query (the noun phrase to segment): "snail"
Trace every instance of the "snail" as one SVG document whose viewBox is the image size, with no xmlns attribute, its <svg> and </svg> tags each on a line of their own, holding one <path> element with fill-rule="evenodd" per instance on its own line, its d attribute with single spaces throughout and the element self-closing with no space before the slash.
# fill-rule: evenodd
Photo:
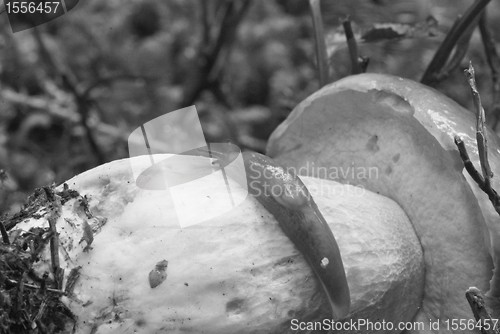
<svg viewBox="0 0 500 334">
<path fill-rule="evenodd" d="M 73 199 L 64 203 L 56 225 L 59 232 L 61 266 L 67 274 L 73 269 L 82 268 L 71 295 L 61 297 L 77 317 L 76 334 L 141 332 L 176 333 L 261 333 L 394 332 L 437 333 L 456 332 L 447 320 L 473 318 L 463 294 L 472 285 L 486 292 L 493 302 L 498 294 L 495 278 L 490 284 L 497 252 L 494 210 L 466 176 L 452 138 L 456 133 L 463 138 L 475 163 L 473 116 L 454 102 L 435 91 L 412 81 L 386 75 L 362 74 L 349 77 L 322 88 L 299 105 L 271 136 L 265 157 L 256 153 L 243 153 L 248 181 L 257 181 L 256 188 L 249 184 L 250 197 L 230 211 L 192 226 L 181 228 L 176 224 L 175 211 L 162 192 L 140 189 L 135 184 L 128 160 L 118 160 L 83 173 L 65 183 L 86 197 L 92 217 L 83 217 Z M 181 189 L 187 194 L 209 189 L 214 196 L 227 193 L 226 184 L 202 177 L 195 186 L 187 182 Z M 177 172 L 205 163 L 208 158 L 194 154 L 176 157 L 185 162 Z M 44 216 L 24 220 L 15 227 L 18 232 L 49 224 Z M 489 131 L 491 170 L 497 170 L 499 139 Z M 266 182 L 285 190 L 288 176 L 295 192 L 268 195 L 264 190 Z M 92 250 L 82 241 L 86 223 L 94 230 Z M 34 271 L 43 272 L 49 266 L 50 252 L 46 249 Z M 310 241 L 300 240 L 300 227 L 289 223 L 291 218 L 309 228 Z M 150 274 L 157 264 L 169 262 L 162 269 L 161 278 L 150 285 Z M 149 165 L 149 157 L 134 157 L 134 164 Z M 331 230 L 318 236 L 326 221 Z M 266 170 L 280 171 L 264 178 Z M 383 321 L 396 327 L 378 327 Z M 373 175 L 362 172 L 372 168 L 377 172 Z M 361 327 L 360 323 L 371 323 L 373 328 Z M 234 193 L 244 191 L 241 187 L 230 189 Z M 155 161 L 170 157 L 155 155 Z M 317 274 L 323 269 L 336 271 Z M 314 249 L 316 244 L 328 250 Z"/>
</svg>

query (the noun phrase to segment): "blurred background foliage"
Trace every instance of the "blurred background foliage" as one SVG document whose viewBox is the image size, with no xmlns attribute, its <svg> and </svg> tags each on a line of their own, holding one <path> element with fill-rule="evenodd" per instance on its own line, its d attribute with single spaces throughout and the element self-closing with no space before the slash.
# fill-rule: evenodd
<svg viewBox="0 0 500 334">
<path fill-rule="evenodd" d="M 207 142 L 220 142 L 229 139 L 243 148 L 264 152 L 267 138 L 297 104 L 320 87 L 316 73 L 312 21 L 307 0 L 85 0 L 64 16 L 36 28 L 12 34 L 6 14 L 0 15 L 0 213 L 15 213 L 34 188 L 53 183 L 58 184 L 97 165 L 128 156 L 127 137 L 138 126 L 170 111 L 196 104 Z M 411 28 L 413 32 L 404 38 L 380 40 L 359 44 L 360 53 L 370 58 L 368 72 L 381 72 L 419 80 L 439 45 L 457 17 L 471 5 L 471 0 L 323 0 L 322 5 L 332 77 L 334 81 L 350 74 L 349 55 L 339 20 L 349 14 L 355 31 L 360 34 L 378 23 L 396 23 L 391 29 Z M 479 89 L 486 109 L 492 104 L 492 77 L 477 28 L 460 67 L 466 67 L 470 59 L 474 62 Z M 468 86 L 460 68 L 435 87 L 468 108 L 471 104 Z M 490 31 L 500 31 L 500 5 L 496 0 L 486 7 Z"/>
</svg>

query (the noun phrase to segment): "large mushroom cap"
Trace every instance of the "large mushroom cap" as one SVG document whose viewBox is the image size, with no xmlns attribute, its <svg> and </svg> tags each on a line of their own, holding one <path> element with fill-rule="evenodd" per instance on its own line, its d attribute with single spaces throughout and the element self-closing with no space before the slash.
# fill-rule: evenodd
<svg viewBox="0 0 500 334">
<path fill-rule="evenodd" d="M 324 87 L 299 104 L 271 136 L 267 152 L 270 157 L 307 175 L 359 185 L 393 199 L 400 204 L 411 220 L 424 252 L 426 278 L 424 299 L 417 319 L 428 323 L 430 319 L 442 321 L 449 319 L 468 319 L 473 317 L 463 293 L 472 285 L 484 291 L 488 291 L 493 265 L 488 250 L 490 245 L 485 220 L 489 225 L 491 234 L 497 238 L 500 227 L 497 214 L 491 215 L 492 207 L 484 194 L 474 193 L 476 187 L 467 183 L 463 173 L 463 165 L 453 142 L 454 135 L 460 135 L 466 144 L 474 163 L 479 167 L 475 143 L 474 116 L 456 103 L 435 90 L 410 80 L 382 74 L 361 74 L 343 79 Z M 493 170 L 499 167 L 500 141 L 494 133 L 488 132 Z M 496 252 L 497 244 L 492 248 Z"/>
<path fill-rule="evenodd" d="M 107 217 L 107 222 L 96 230 L 91 248 L 84 253 L 86 242 L 79 242 L 84 234 L 82 215 L 77 199 L 68 200 L 63 206 L 57 224 L 61 242 L 60 259 L 67 279 L 70 269 L 81 266 L 81 275 L 74 287 L 74 296 L 64 300 L 78 318 L 77 334 L 95 333 L 100 334 L 136 332 L 147 333 L 309 333 L 303 322 L 328 320 L 331 316 L 328 301 L 305 259 L 284 234 L 275 219 L 251 196 L 231 212 L 197 225 L 181 228 L 170 220 L 172 211 L 165 207 L 164 192 L 140 189 L 135 186 L 128 160 L 119 160 L 90 170 L 68 181 L 69 187 L 88 197 L 90 209 L 96 217 Z M 399 206 L 389 199 L 359 188 L 307 177 L 302 179 L 311 192 L 330 227 L 335 231 L 344 262 L 351 293 L 351 316 L 357 318 L 382 318 L 394 322 L 411 321 L 420 304 L 423 286 L 423 263 L 420 245 L 406 216 Z M 208 180 L 196 186 L 187 185 L 186 191 L 225 191 L 225 187 Z M 46 217 L 42 215 L 22 222 L 15 229 L 27 230 L 34 226 L 48 226 Z M 34 266 L 39 271 L 50 270 L 50 251 L 46 248 L 42 255 L 43 261 Z M 92 228 L 102 223 L 101 218 L 86 219 Z M 404 304 L 395 301 L 403 298 Z"/>
</svg>

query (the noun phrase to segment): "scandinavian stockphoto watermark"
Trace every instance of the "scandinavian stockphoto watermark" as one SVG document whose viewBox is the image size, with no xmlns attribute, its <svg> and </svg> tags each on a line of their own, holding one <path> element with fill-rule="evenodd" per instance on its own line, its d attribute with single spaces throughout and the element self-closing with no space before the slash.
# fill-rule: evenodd
<svg viewBox="0 0 500 334">
<path fill-rule="evenodd" d="M 306 161 L 304 164 L 297 168 L 292 166 L 284 168 L 259 168 L 255 165 L 250 166 L 251 173 L 249 175 L 248 185 L 252 195 L 257 197 L 262 195 L 276 197 L 286 196 L 295 197 L 299 196 L 316 197 L 351 196 L 361 196 L 367 191 L 362 184 L 365 179 L 379 179 L 379 167 L 356 166 L 353 161 L 349 166 L 318 166 L 313 162 Z M 273 182 L 273 178 L 286 178 L 285 174 L 298 175 L 301 179 L 304 176 L 313 176 L 316 182 L 310 182 L 306 185 L 297 183 L 284 186 L 280 183 Z"/>
<path fill-rule="evenodd" d="M 236 146 L 228 143 L 214 144 L 207 144 L 195 106 L 190 106 L 158 117 L 142 125 L 131 133 L 128 139 L 130 162 L 136 185 L 142 189 L 153 190 L 160 190 L 164 192 L 164 207 L 174 208 L 178 222 L 181 227 L 185 227 L 201 223 L 221 215 L 231 210 L 245 200 L 248 194 L 244 165 L 240 149 Z"/>
<path fill-rule="evenodd" d="M 0 12 L 1 14 L 4 10 L 7 14 L 13 34 L 14 33 L 35 27 L 48 22 L 65 14 L 72 9 L 78 4 L 79 0 L 33 0 L 29 1 L 9 0 L 3 0 L 3 6 L 0 0 Z"/>
</svg>

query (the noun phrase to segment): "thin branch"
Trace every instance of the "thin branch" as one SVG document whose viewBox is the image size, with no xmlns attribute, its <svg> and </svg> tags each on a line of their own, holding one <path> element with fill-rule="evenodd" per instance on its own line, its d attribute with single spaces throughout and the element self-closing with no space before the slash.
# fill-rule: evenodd
<svg viewBox="0 0 500 334">
<path fill-rule="evenodd" d="M 99 164 L 103 164 L 105 161 L 104 155 L 96 141 L 92 132 L 87 122 L 89 111 L 90 102 L 80 91 L 76 82 L 76 80 L 70 72 L 60 67 L 46 46 L 37 28 L 36 27 L 32 29 L 40 51 L 42 58 L 54 74 L 61 79 L 62 83 L 66 90 L 70 92 L 75 98 L 77 106 L 77 110 L 81 117 L 80 119 L 80 123 L 85 130 L 86 134 L 87 140 Z"/>
<path fill-rule="evenodd" d="M 422 83 L 428 85 L 432 85 L 436 83 L 436 74 L 440 72 L 445 65 L 453 49 L 460 38 L 477 17 L 480 15 L 490 0 L 476 0 L 462 17 L 459 18 L 452 27 L 441 44 L 427 68 L 421 80 Z"/>
<path fill-rule="evenodd" d="M 145 81 L 152 80 L 156 80 L 160 78 L 155 78 L 146 76 L 130 74 L 119 74 L 111 76 L 100 78 L 88 86 L 81 94 L 82 98 L 89 99 L 91 94 L 93 90 L 101 86 L 111 84 L 117 81 L 136 81 L 141 80 Z"/>
<path fill-rule="evenodd" d="M 51 260 L 52 268 L 54 276 L 54 280 L 58 289 L 62 287 L 63 274 L 63 270 L 60 266 L 59 251 L 59 236 L 57 231 L 56 224 L 57 219 L 60 215 L 60 209 L 61 203 L 57 199 L 53 189 L 49 187 L 43 187 L 46 196 L 49 203 L 49 207 L 51 211 L 47 218 L 52 235 L 50 241 L 50 246 Z"/>
<path fill-rule="evenodd" d="M 4 243 L 7 245 L 10 245 L 10 242 L 9 237 L 7 233 L 7 231 L 3 223 L 4 222 L 0 222 L 0 230 L 3 242 Z"/>
<path fill-rule="evenodd" d="M 232 119 L 226 115 L 224 111 L 217 108 L 210 108 L 210 112 L 218 122 L 218 123 L 222 125 L 225 131 L 224 132 L 229 140 L 236 145 L 240 146 L 241 145 L 238 134 L 237 128 Z M 221 89 L 216 80 L 215 82 L 211 82 L 209 89 L 215 98 L 228 109 L 231 110 L 232 108 Z"/>
<path fill-rule="evenodd" d="M 487 61 L 489 65 L 491 71 L 493 84 L 493 106 L 489 114 L 489 124 L 493 127 L 496 132 L 500 115 L 500 58 L 495 47 L 495 43 L 490 31 L 487 26 L 486 15 L 484 11 L 480 19 L 479 23 L 479 27 Z"/>
<path fill-rule="evenodd" d="M 209 0 L 204 0 L 206 1 L 201 1 L 202 11 L 202 24 L 203 30 L 202 43 L 202 47 L 208 47 L 208 46 L 210 42 L 210 32 L 211 34 L 209 15 L 208 4 L 209 6 Z"/>
<path fill-rule="evenodd" d="M 237 26 L 234 29 L 235 33 L 229 34 L 227 38 L 223 48 L 222 48 L 218 57 L 210 73 L 209 72 L 207 87 L 210 87 L 210 83 L 214 81 L 218 80 L 220 74 L 225 67 L 228 63 L 231 55 L 232 47 L 234 45 L 236 38 L 236 32 Z M 239 13 L 235 16 L 239 16 L 235 20 L 239 24 L 248 10 L 248 7 L 244 9 L 242 7 Z M 250 1 L 247 6 L 250 6 Z"/>
<path fill-rule="evenodd" d="M 327 52 L 324 29 L 322 17 L 320 4 L 320 0 L 309 0 L 309 3 L 311 10 L 315 35 L 314 33 L 315 39 L 318 76 L 320 83 L 320 87 L 322 87 L 330 82 L 328 59 Z"/>
<path fill-rule="evenodd" d="M 359 63 L 361 68 L 361 72 L 364 73 L 365 73 L 367 69 L 370 62 L 370 58 L 366 56 L 360 56 L 360 59 Z"/>
<path fill-rule="evenodd" d="M 459 136 L 455 136 L 454 141 L 459 151 L 460 156 L 468 173 L 481 189 L 485 188 L 485 183 L 484 179 L 479 172 L 478 172 L 473 164 L 470 159 L 465 147 L 465 145 L 463 141 Z"/>
<path fill-rule="evenodd" d="M 229 109 L 233 109 L 233 107 L 231 103 L 226 95 L 222 89 L 221 86 L 220 80 L 218 78 L 214 78 L 216 79 L 210 81 L 208 87 L 209 89 L 213 95 L 225 108 Z"/>
<path fill-rule="evenodd" d="M 23 295 L 25 283 L 27 277 L 27 273 L 25 272 L 23 272 L 23 273 L 20 280 L 17 283 L 17 293 L 15 301 L 15 308 L 16 312 L 20 312 L 22 308 L 23 304 Z"/>
<path fill-rule="evenodd" d="M 341 20 L 345 34 L 349 51 L 351 63 L 351 74 L 357 74 L 362 73 L 362 69 L 361 64 L 362 61 L 359 56 L 357 43 L 352 29 L 350 18 L 346 16 L 346 18 Z"/>
<path fill-rule="evenodd" d="M 184 97 L 180 104 L 181 107 L 192 105 L 198 97 L 201 92 L 207 88 L 210 80 L 210 76 L 214 66 L 217 62 L 220 53 L 223 47 L 228 47 L 231 45 L 230 41 L 234 40 L 238 26 L 250 5 L 252 1 L 248 0 L 241 0 L 239 8 L 235 8 L 235 4 L 238 1 L 229 1 L 224 9 L 224 15 L 218 31 L 218 35 L 209 52 L 202 51 L 197 58 L 200 65 L 194 71 L 193 79 L 189 80 L 192 84 L 185 89 Z"/>
<path fill-rule="evenodd" d="M 480 322 L 480 328 L 482 334 L 500 334 L 500 332 L 497 326 L 496 327 L 497 321 L 494 321 L 486 308 L 483 296 L 480 290 L 474 287 L 470 287 L 466 292 L 465 295 L 468 302 L 475 317 L 476 321 Z"/>
<path fill-rule="evenodd" d="M 52 266 L 55 274 L 57 271 L 60 266 L 59 257 L 59 243 L 55 219 L 49 217 L 48 221 L 52 232 L 52 237 L 50 241 L 51 260 Z"/>
<path fill-rule="evenodd" d="M 47 288 L 46 286 L 46 291 L 54 293 L 61 295 L 66 295 L 66 292 L 58 289 Z M 35 290 L 41 289 L 41 287 L 31 284 L 25 283 L 24 282 L 23 286 L 32 289 L 37 289 Z M 16 285 L 20 283 L 19 282 L 13 279 L 6 278 L 6 281 L 8 281 L 8 283 L 12 285 Z"/>
<path fill-rule="evenodd" d="M 11 103 L 25 106 L 47 112 L 48 114 L 56 116 L 73 123 L 80 123 L 81 115 L 68 109 L 67 107 L 59 105 L 58 103 L 39 97 L 25 95 L 8 89 L 0 90 L 0 99 Z M 126 143 L 129 140 L 133 140 L 136 145 L 141 143 L 136 143 L 134 138 L 128 138 L 126 133 L 123 129 L 107 124 L 100 122 L 93 124 L 89 124 L 89 127 L 92 131 L 104 136 L 113 138 Z"/>
<path fill-rule="evenodd" d="M 47 280 L 49 275 L 48 272 L 45 271 L 41 279 L 39 292 L 39 295 L 41 295 L 45 296 L 47 291 Z"/>
<path fill-rule="evenodd" d="M 455 143 L 457 146 L 462 160 L 467 171 L 472 178 L 483 192 L 486 193 L 493 206 L 495 211 L 500 215 L 500 197 L 496 191 L 491 186 L 490 178 L 493 176 L 490 169 L 487 156 L 487 145 L 485 127 L 485 122 L 484 109 L 482 108 L 480 98 L 476 88 L 473 68 L 471 64 L 470 67 L 467 71 L 468 79 L 471 90 L 477 118 L 476 131 L 476 140 L 478 149 L 482 175 L 479 173 L 470 160 L 463 142 L 458 136 L 455 136 Z M 489 293 L 494 296 L 498 296 L 500 278 L 498 277 L 498 272 L 495 271 L 492 279 Z M 471 304 L 471 308 L 474 310 L 474 305 Z"/>
<path fill-rule="evenodd" d="M 476 137 L 478 148 L 482 172 L 486 184 L 489 185 L 490 179 L 493 175 L 490 168 L 487 155 L 487 141 L 485 129 L 485 114 L 484 109 L 482 106 L 480 96 L 477 90 L 474 74 L 474 69 L 471 62 L 468 69 L 464 71 L 467 75 L 467 76 L 476 113 Z"/>
<path fill-rule="evenodd" d="M 466 70 L 476 112 L 476 140 L 478 149 L 482 175 L 477 170 L 470 160 L 463 142 L 458 136 L 455 136 L 455 143 L 460 153 L 461 158 L 468 173 L 477 184 L 481 190 L 487 194 L 496 212 L 500 215 L 500 197 L 496 191 L 491 186 L 490 178 L 493 177 L 489 164 L 487 154 L 487 144 L 485 128 L 485 119 L 484 110 L 482 107 L 479 94 L 476 88 L 472 63 L 467 71 Z"/>
</svg>

